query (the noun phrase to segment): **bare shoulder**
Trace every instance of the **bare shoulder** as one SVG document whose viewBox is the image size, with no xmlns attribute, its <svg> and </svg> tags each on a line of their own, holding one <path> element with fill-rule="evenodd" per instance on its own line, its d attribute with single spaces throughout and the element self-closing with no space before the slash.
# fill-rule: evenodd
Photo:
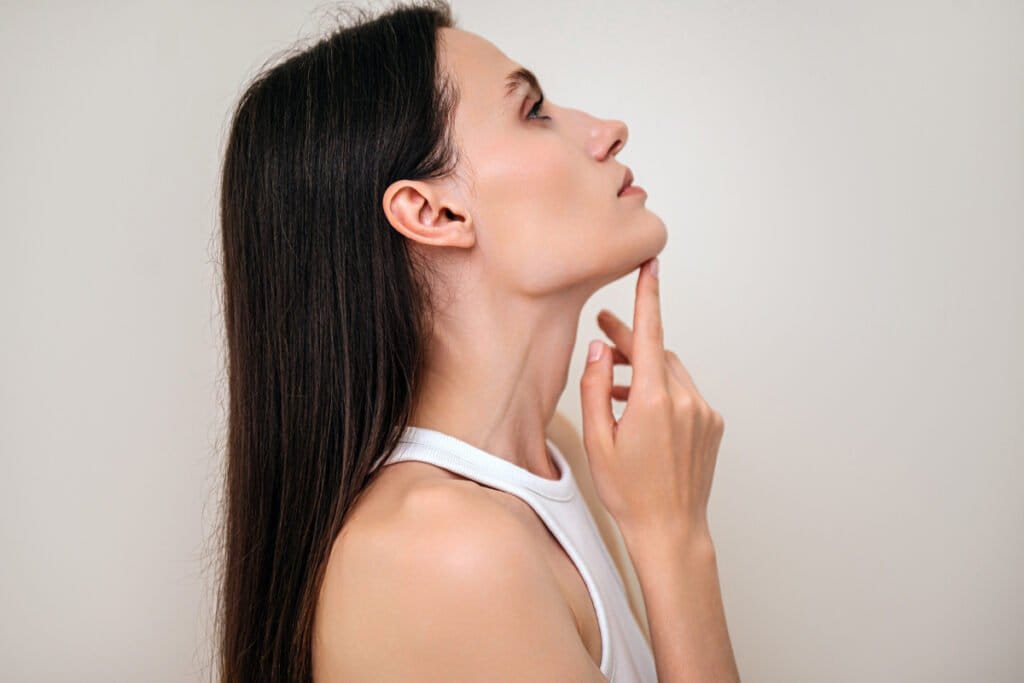
<svg viewBox="0 0 1024 683">
<path fill-rule="evenodd" d="M 472 482 L 448 481 L 422 486 L 405 496 L 392 513 L 350 530 L 335 544 L 321 590 L 314 633 L 314 668 L 317 682 L 349 680 L 402 681 L 538 680 L 549 679 L 592 681 L 602 680 L 580 637 L 573 613 L 547 563 L 536 549 L 536 541 L 516 517 Z"/>
</svg>

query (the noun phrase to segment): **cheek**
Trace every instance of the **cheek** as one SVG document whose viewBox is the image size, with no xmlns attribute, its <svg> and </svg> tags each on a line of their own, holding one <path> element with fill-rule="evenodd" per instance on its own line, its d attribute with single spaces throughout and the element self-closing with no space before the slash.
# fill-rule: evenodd
<svg viewBox="0 0 1024 683">
<path fill-rule="evenodd" d="M 616 241 L 626 236 L 620 233 L 621 214 L 613 191 L 576 151 L 557 148 L 511 149 L 490 149 L 485 163 L 477 163 L 475 215 L 479 229 L 478 237 L 491 275 L 501 278 L 517 289 L 535 292 L 551 291 L 606 267 L 607 251 L 616 249 Z"/>
<path fill-rule="evenodd" d="M 485 232 L 490 232 L 502 250 L 521 258 L 531 255 L 533 259 L 540 259 L 560 243 L 578 240 L 596 212 L 581 180 L 578 166 L 572 167 L 562 159 L 551 156 L 534 155 L 526 157 L 520 156 L 504 160 L 489 179 L 485 193 L 479 197 L 486 221 Z"/>
<path fill-rule="evenodd" d="M 592 168 L 586 168 L 577 157 L 553 164 L 532 178 L 530 192 L 535 201 L 524 207 L 530 232 L 531 242 L 540 249 L 535 258 L 545 260 L 543 251 L 550 252 L 558 262 L 558 267 L 564 270 L 575 263 L 583 267 L 615 231 L 616 215 L 615 196 L 602 196 L 602 184 Z"/>
<path fill-rule="evenodd" d="M 579 171 L 549 168 L 532 173 L 518 172 L 487 192 L 486 211 L 479 236 L 491 276 L 498 277 L 514 290 L 539 294 L 560 289 L 602 267 L 601 263 L 614 240 L 614 208 L 607 200 L 594 196 L 594 189 L 581 182 Z"/>
</svg>

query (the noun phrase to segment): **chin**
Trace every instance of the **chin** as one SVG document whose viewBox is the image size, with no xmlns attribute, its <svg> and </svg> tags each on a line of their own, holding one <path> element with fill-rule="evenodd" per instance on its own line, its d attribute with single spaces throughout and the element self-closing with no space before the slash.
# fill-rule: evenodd
<svg viewBox="0 0 1024 683">
<path fill-rule="evenodd" d="M 668 232 L 667 227 L 662 219 L 654 213 L 650 214 L 655 218 L 660 236 L 656 250 L 652 253 L 650 257 L 660 254 L 666 245 L 668 240 Z"/>
<path fill-rule="evenodd" d="M 663 220 L 651 213 L 649 219 L 642 221 L 643 225 L 634 225 L 624 228 L 629 234 L 626 242 L 608 242 L 612 251 L 601 256 L 602 262 L 597 268 L 597 286 L 600 287 L 628 276 L 636 277 L 637 271 L 645 262 L 661 253 L 667 244 L 668 232 Z"/>
<path fill-rule="evenodd" d="M 636 249 L 632 269 L 638 268 L 646 261 L 660 254 L 664 249 L 668 240 L 668 232 L 665 224 L 656 214 L 650 214 L 653 219 L 649 224 L 644 226 L 644 233 L 637 233 L 634 237 L 634 245 Z"/>
</svg>

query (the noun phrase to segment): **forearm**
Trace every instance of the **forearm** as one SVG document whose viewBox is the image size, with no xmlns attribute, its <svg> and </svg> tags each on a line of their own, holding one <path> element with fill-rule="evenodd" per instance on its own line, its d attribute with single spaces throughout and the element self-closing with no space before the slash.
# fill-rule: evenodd
<svg viewBox="0 0 1024 683">
<path fill-rule="evenodd" d="M 685 533 L 680 530 L 630 532 L 623 528 L 623 535 L 641 586 L 646 607 L 659 683 L 714 683 L 736 682 L 740 680 L 727 628 L 718 575 L 716 554 L 710 535 L 705 533 Z"/>
</svg>

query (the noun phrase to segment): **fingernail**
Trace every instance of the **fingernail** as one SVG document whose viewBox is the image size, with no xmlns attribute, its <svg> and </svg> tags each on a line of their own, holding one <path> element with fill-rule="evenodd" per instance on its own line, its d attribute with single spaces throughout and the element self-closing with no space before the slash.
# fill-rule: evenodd
<svg viewBox="0 0 1024 683">
<path fill-rule="evenodd" d="M 596 360 L 600 357 L 603 349 L 603 344 L 597 340 L 592 340 L 589 345 L 588 362 Z"/>
<path fill-rule="evenodd" d="M 649 269 L 652 276 L 656 278 L 658 277 L 658 258 L 654 257 L 650 263 Z"/>
</svg>

